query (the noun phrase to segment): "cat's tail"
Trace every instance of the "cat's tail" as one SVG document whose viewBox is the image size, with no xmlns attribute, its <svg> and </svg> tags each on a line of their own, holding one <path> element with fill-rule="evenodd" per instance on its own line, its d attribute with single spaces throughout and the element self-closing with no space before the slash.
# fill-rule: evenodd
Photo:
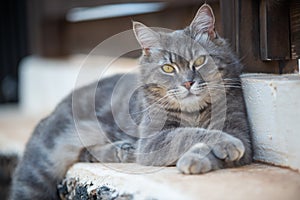
<svg viewBox="0 0 300 200">
<path fill-rule="evenodd" d="M 0 199 L 4 199 L 2 200 L 8 199 L 10 188 L 12 180 L 12 176 L 14 172 L 16 167 L 19 160 L 19 156 L 16 154 L 8 154 L 0 153 Z"/>
</svg>

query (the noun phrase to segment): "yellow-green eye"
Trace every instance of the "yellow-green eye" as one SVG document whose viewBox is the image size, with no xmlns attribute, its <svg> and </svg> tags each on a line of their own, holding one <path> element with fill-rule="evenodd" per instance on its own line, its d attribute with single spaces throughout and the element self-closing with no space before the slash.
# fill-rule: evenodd
<svg viewBox="0 0 300 200">
<path fill-rule="evenodd" d="M 162 70 L 166 73 L 173 73 L 175 70 L 176 69 L 172 66 L 168 64 L 166 64 L 162 66 Z"/>
<path fill-rule="evenodd" d="M 205 56 L 201 56 L 197 58 L 194 62 L 194 66 L 197 67 L 203 65 L 205 61 Z"/>
</svg>

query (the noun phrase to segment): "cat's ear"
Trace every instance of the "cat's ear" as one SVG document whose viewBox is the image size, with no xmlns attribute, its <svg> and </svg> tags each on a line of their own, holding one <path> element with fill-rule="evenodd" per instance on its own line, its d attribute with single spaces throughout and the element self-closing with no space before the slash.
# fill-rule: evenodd
<svg viewBox="0 0 300 200">
<path fill-rule="evenodd" d="M 133 21 L 133 30 L 137 40 L 141 46 L 145 55 L 148 55 L 150 52 L 152 48 L 159 48 L 159 34 L 143 24 L 139 22 Z"/>
<path fill-rule="evenodd" d="M 190 28 L 194 37 L 197 38 L 204 34 L 202 33 L 206 33 L 209 35 L 210 39 L 213 39 L 217 37 L 217 35 L 215 31 L 215 17 L 213 13 L 212 8 L 207 4 L 203 4 L 199 9 L 197 12 L 197 13 L 190 25 Z"/>
</svg>

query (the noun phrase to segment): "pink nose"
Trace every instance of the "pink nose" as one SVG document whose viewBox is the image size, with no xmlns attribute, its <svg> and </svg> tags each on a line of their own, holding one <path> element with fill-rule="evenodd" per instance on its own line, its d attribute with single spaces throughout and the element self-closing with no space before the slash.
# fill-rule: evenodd
<svg viewBox="0 0 300 200">
<path fill-rule="evenodd" d="M 194 83 L 194 81 L 186 81 L 188 82 L 184 82 L 183 85 L 185 87 L 188 89 L 192 88 L 191 87 Z"/>
</svg>

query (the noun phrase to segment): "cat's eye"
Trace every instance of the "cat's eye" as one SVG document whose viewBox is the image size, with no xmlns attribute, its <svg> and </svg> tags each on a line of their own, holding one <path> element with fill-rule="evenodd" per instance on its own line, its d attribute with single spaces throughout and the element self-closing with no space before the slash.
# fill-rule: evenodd
<svg viewBox="0 0 300 200">
<path fill-rule="evenodd" d="M 172 65 L 166 64 L 161 67 L 164 72 L 167 73 L 174 73 L 175 71 L 175 69 Z"/>
<path fill-rule="evenodd" d="M 194 62 L 194 66 L 197 67 L 198 67 L 204 64 L 205 60 L 205 56 L 201 56 L 197 58 Z"/>
</svg>

